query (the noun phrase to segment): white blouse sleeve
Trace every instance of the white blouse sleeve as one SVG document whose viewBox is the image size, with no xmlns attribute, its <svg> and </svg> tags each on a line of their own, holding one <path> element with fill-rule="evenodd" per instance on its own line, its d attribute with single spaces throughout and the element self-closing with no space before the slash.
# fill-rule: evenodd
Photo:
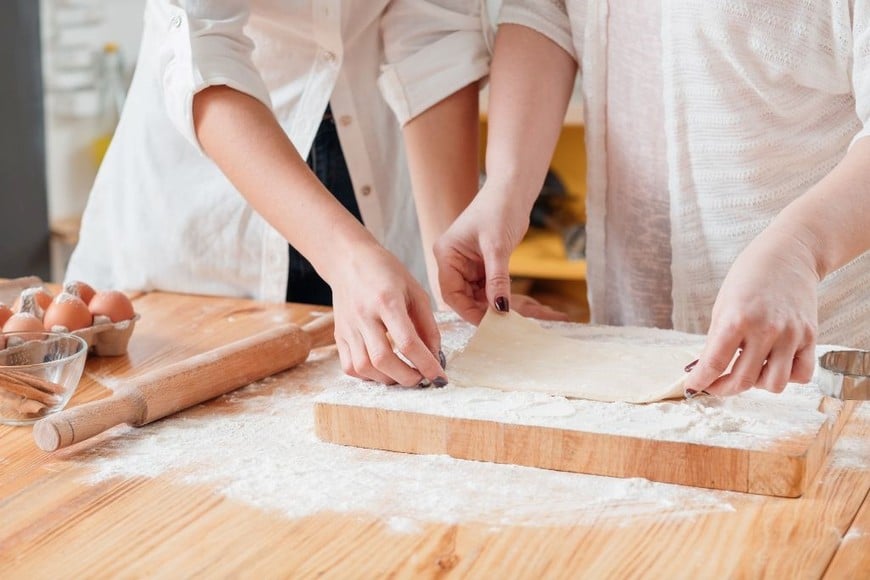
<svg viewBox="0 0 870 580">
<path fill-rule="evenodd" d="M 853 53 L 852 80 L 857 114 L 864 128 L 853 138 L 852 145 L 859 139 L 870 136 L 870 3 L 857 0 L 854 4 L 853 29 Z"/>
<path fill-rule="evenodd" d="M 170 0 L 163 5 L 165 24 L 168 30 L 167 41 L 161 49 L 161 78 L 166 109 L 172 122 L 188 141 L 201 151 L 194 127 L 192 109 L 194 95 L 206 87 L 217 85 L 225 85 L 256 98 L 271 108 L 269 92 L 251 57 L 254 46 L 252 40 L 243 32 L 249 15 L 248 0 L 223 0 L 219 2 L 204 0 Z"/>
<path fill-rule="evenodd" d="M 385 99 L 402 125 L 463 87 L 486 76 L 489 70 L 490 53 L 488 39 L 490 24 L 481 0 L 393 0 L 382 18 L 381 26 L 386 62 L 382 65 L 378 85 Z"/>
<path fill-rule="evenodd" d="M 525 26 L 534 30 L 547 37 L 564 50 L 576 61 L 579 61 L 573 43 L 569 16 L 567 12 L 565 0 L 505 0 L 500 11 L 498 20 L 498 24 L 516 24 Z"/>
</svg>

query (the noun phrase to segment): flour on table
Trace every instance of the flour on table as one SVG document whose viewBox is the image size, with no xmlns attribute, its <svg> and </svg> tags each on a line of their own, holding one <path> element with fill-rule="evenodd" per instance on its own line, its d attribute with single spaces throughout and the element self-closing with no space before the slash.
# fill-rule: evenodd
<svg viewBox="0 0 870 580">
<path fill-rule="evenodd" d="M 644 403 L 682 397 L 684 393 L 685 366 L 697 358 L 699 351 L 672 345 L 653 345 L 595 340 L 579 340 L 564 336 L 557 328 L 544 328 L 534 320 L 525 318 L 514 312 L 500 314 L 490 310 L 484 317 L 477 331 L 465 347 L 450 360 L 451 379 L 457 386 L 486 387 L 509 391 L 539 392 L 582 399 Z"/>
<path fill-rule="evenodd" d="M 641 479 L 621 479 L 455 459 L 445 456 L 412 455 L 339 446 L 322 442 L 314 436 L 314 402 L 329 400 L 514 422 L 653 436 L 664 439 L 762 447 L 783 433 L 801 432 L 821 424 L 826 417 L 816 410 L 820 399 L 817 389 L 792 385 L 781 396 L 755 390 L 729 399 L 708 398 L 643 405 L 576 400 L 540 393 L 512 393 L 480 388 L 409 389 L 389 388 L 343 376 L 333 350 L 317 350 L 307 364 L 143 428 L 116 427 L 102 443 L 85 451 L 65 450 L 54 453 L 89 467 L 91 482 L 115 478 L 160 477 L 181 483 L 206 485 L 228 498 L 294 519 L 325 512 L 377 517 L 394 533 L 415 533 L 430 523 L 476 523 L 494 527 L 511 526 L 623 525 L 641 518 L 690 518 L 733 510 L 733 502 L 762 501 L 757 496 L 656 483 Z M 590 339 L 698 347 L 699 337 L 670 331 L 556 324 L 564 334 Z M 443 347 L 448 355 L 465 345 L 474 329 L 451 315 L 439 315 Z M 115 386 L 103 377 L 105 386 Z"/>
<path fill-rule="evenodd" d="M 326 388 L 366 390 L 362 382 L 343 376 L 334 352 L 318 352 L 306 365 L 232 393 L 211 404 L 201 406 L 141 428 L 117 427 L 102 444 L 84 451 L 64 450 L 56 453 L 89 467 L 89 481 L 98 482 L 113 478 L 162 477 L 181 483 L 209 486 L 228 498 L 294 519 L 326 512 L 381 518 L 386 528 L 396 533 L 418 533 L 429 523 L 475 523 L 493 527 L 512 526 L 626 525 L 640 518 L 688 518 L 733 510 L 732 501 L 757 501 L 752 496 L 656 483 L 641 479 L 620 479 L 455 459 L 447 456 L 412 455 L 339 446 L 322 442 L 315 437 L 313 405 L 322 394 L 316 385 L 338 385 Z"/>
</svg>

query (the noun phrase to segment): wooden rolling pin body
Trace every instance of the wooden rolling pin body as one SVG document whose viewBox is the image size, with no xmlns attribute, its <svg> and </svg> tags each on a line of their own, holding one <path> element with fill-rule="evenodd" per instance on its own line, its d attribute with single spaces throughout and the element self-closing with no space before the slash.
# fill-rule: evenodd
<svg viewBox="0 0 870 580">
<path fill-rule="evenodd" d="M 282 325 L 132 379 L 110 397 L 70 409 L 42 419 L 34 425 L 33 435 L 38 447 L 46 451 L 52 451 L 83 441 L 119 424 L 126 423 L 136 427 L 144 425 L 296 366 L 306 360 L 312 348 L 333 343 L 334 320 L 331 314 L 327 314 L 302 327 L 295 325 Z"/>
</svg>

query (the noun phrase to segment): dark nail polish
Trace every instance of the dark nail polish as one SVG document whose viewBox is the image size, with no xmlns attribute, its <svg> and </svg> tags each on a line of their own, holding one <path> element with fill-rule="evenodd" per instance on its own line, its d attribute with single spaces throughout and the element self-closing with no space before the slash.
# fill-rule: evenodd
<svg viewBox="0 0 870 580">
<path fill-rule="evenodd" d="M 446 369 L 447 364 L 446 357 L 443 351 L 439 349 L 438 355 L 439 361 L 442 369 Z"/>
<path fill-rule="evenodd" d="M 437 388 L 441 388 L 445 387 L 448 383 L 447 379 L 442 377 L 436 377 L 436 378 L 432 380 L 432 385 Z"/>
<path fill-rule="evenodd" d="M 684 367 L 684 371 L 688 373 L 692 371 L 694 367 L 698 364 L 699 361 L 700 360 L 696 359 Z"/>
<path fill-rule="evenodd" d="M 697 391 L 691 389 L 687 389 L 686 388 L 685 393 L 686 398 L 690 399 L 696 396 L 697 395 Z"/>
<path fill-rule="evenodd" d="M 502 312 L 509 312 L 509 305 L 507 297 L 500 296 L 495 299 L 495 307 L 497 311 Z"/>
<path fill-rule="evenodd" d="M 429 380 L 424 378 L 422 381 L 417 384 L 417 387 L 421 389 L 425 389 L 431 386 L 431 384 Z"/>
</svg>

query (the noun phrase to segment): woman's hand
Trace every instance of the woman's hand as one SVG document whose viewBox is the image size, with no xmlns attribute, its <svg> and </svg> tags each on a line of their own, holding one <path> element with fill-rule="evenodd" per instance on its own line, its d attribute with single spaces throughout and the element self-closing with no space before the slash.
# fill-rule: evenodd
<svg viewBox="0 0 870 580">
<path fill-rule="evenodd" d="M 529 213 L 517 204 L 512 207 L 507 201 L 510 197 L 486 184 L 472 202 L 435 244 L 435 256 L 438 264 L 439 280 L 443 300 L 464 319 L 478 325 L 490 304 L 498 311 L 509 311 L 511 293 L 508 266 L 510 255 L 527 231 L 529 223 Z"/>
<path fill-rule="evenodd" d="M 439 332 L 432 313 L 428 294 L 391 253 L 375 244 L 363 249 L 358 248 L 336 268 L 332 268 L 327 279 L 333 291 L 333 305 L 335 317 L 335 337 L 343 369 L 349 375 L 384 383 L 417 386 L 426 379 L 436 386 L 444 386 L 447 382 L 441 363 Z"/>
<path fill-rule="evenodd" d="M 523 316 L 541 320 L 558 321 L 569 321 L 568 315 L 562 312 L 540 302 L 534 298 L 523 294 L 511 294 L 510 307 Z"/>
<path fill-rule="evenodd" d="M 771 227 L 756 238 L 738 257 L 726 277 L 716 299 L 706 345 L 696 365 L 686 379 L 687 394 L 704 391 L 710 394 L 723 395 L 737 394 L 754 386 L 778 393 L 782 391 L 788 382 L 809 382 L 814 369 L 817 322 L 817 286 L 820 281 L 812 248 L 796 236 L 780 228 Z M 729 372 L 724 375 L 735 356 L 738 355 Z"/>
</svg>

